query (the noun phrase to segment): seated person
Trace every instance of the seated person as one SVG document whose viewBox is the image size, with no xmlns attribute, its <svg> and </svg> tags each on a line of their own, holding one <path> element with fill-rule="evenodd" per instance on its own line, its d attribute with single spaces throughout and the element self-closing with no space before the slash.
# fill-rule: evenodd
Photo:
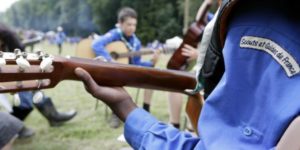
<svg viewBox="0 0 300 150">
<path fill-rule="evenodd" d="M 125 7 L 120 10 L 118 16 L 118 27 L 115 28 L 109 31 L 104 35 L 100 37 L 93 41 L 92 48 L 94 51 L 97 57 L 100 56 L 104 57 L 107 61 L 113 61 L 113 60 L 109 53 L 104 47 L 110 43 L 117 41 L 121 41 L 125 43 L 127 47 L 130 51 L 139 51 L 141 47 L 141 43 L 137 36 L 134 34 L 136 30 L 137 22 L 137 13 L 131 8 Z M 140 56 L 135 56 L 130 58 L 130 64 L 141 66 L 150 67 L 154 67 L 158 59 L 159 55 L 159 51 L 156 51 L 153 56 L 152 60 L 150 61 L 142 61 Z M 150 111 L 150 107 L 151 99 L 153 91 L 151 90 L 145 90 L 144 95 L 144 102 L 143 107 L 146 111 Z M 119 127 L 120 123 L 119 124 L 119 120 L 113 113 L 110 124 L 111 128 L 115 128 Z"/>
</svg>

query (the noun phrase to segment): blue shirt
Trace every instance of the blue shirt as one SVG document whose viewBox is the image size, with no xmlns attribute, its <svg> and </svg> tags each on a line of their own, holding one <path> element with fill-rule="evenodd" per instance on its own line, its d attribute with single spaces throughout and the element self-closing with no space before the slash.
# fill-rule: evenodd
<svg viewBox="0 0 300 150">
<path fill-rule="evenodd" d="M 58 32 L 56 35 L 55 40 L 57 44 L 62 44 L 64 41 L 66 37 L 66 34 L 63 32 Z"/>
<path fill-rule="evenodd" d="M 209 12 L 207 14 L 207 19 L 209 23 L 212 19 L 213 19 L 214 15 L 213 13 Z"/>
<path fill-rule="evenodd" d="M 294 19 L 288 16 L 279 10 L 274 11 L 267 8 L 258 8 L 242 9 L 236 12 L 229 25 L 226 39 L 223 51 L 225 66 L 225 71 L 219 83 L 215 89 L 207 99 L 201 112 L 201 115 L 198 121 L 198 128 L 200 137 L 195 138 L 190 135 L 158 121 L 154 117 L 140 109 L 136 109 L 126 118 L 125 127 L 125 137 L 131 146 L 135 149 L 170 149 L 174 150 L 178 149 L 217 150 L 263 150 L 274 149 L 283 133 L 294 118 L 299 115 L 300 109 L 300 77 L 299 73 L 300 53 L 300 43 L 299 39 L 300 31 L 300 19 Z"/>
<path fill-rule="evenodd" d="M 112 42 L 117 41 L 122 41 L 122 36 L 125 38 L 119 28 L 116 28 L 111 30 L 104 35 L 93 41 L 92 48 L 97 56 L 102 56 L 109 61 L 113 60 L 112 59 L 112 58 L 108 52 L 105 48 L 106 45 Z M 139 51 L 141 47 L 141 43 L 139 39 L 137 38 L 135 34 L 134 34 L 131 36 L 126 38 L 126 43 L 129 44 L 133 51 Z M 150 67 L 153 66 L 153 63 L 149 61 L 141 61 L 141 57 L 139 56 L 135 56 L 130 59 L 130 63 L 135 65 L 144 66 Z"/>
</svg>

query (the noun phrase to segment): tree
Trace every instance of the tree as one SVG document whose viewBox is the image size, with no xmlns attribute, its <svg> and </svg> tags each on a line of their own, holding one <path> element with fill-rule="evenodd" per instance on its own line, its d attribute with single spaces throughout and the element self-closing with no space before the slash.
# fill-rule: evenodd
<svg viewBox="0 0 300 150">
<path fill-rule="evenodd" d="M 117 22 L 117 14 L 119 9 L 125 6 L 133 7 L 138 12 L 138 23 L 137 34 L 141 39 L 143 44 L 156 39 L 163 41 L 174 36 L 182 36 L 183 22 L 184 0 L 106 0 L 46 0 L 22 0 L 14 4 L 7 12 L 3 13 L 1 17 L 3 21 L 13 26 L 28 29 L 35 29 L 43 31 L 55 30 L 57 26 L 62 26 L 68 35 L 74 35 L 85 36 L 96 31 L 100 34 L 102 34 L 114 27 Z M 194 19 L 199 7 L 203 0 L 190 0 L 190 24 Z"/>
</svg>

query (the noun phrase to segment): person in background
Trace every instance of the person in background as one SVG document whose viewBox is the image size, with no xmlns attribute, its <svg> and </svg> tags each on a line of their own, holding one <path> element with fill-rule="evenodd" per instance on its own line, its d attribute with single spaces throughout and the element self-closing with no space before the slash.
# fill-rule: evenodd
<svg viewBox="0 0 300 150">
<path fill-rule="evenodd" d="M 62 27 L 60 26 L 58 27 L 57 28 L 57 32 L 55 38 L 56 43 L 58 47 L 59 53 L 60 56 L 62 52 L 62 50 L 63 44 L 66 38 L 66 36 L 65 32 L 64 32 Z"/>
<path fill-rule="evenodd" d="M 96 57 L 100 56 L 104 57 L 107 61 L 114 61 L 107 50 L 106 51 L 105 46 L 113 42 L 117 41 L 121 41 L 125 43 L 127 47 L 130 51 L 139 51 L 141 48 L 141 43 L 137 36 L 135 34 L 137 23 L 137 13 L 133 9 L 128 7 L 124 7 L 119 11 L 118 16 L 118 23 L 116 28 L 112 29 L 102 36 L 93 41 L 92 48 L 96 55 Z M 140 56 L 137 56 L 131 57 L 129 63 L 133 65 L 135 65 L 147 67 L 154 67 L 156 63 L 158 60 L 159 55 L 159 51 L 155 51 L 155 52 L 151 60 L 152 61 L 142 61 Z M 150 112 L 151 98 L 152 100 L 153 91 L 151 90 L 145 90 L 144 93 L 144 100 L 143 107 L 146 111 Z M 110 121 L 110 125 L 112 128 L 116 128 L 120 126 L 120 122 L 118 118 L 113 114 Z"/>
<path fill-rule="evenodd" d="M 181 111 L 183 103 L 183 95 L 180 93 L 176 93 L 170 92 L 168 96 L 169 116 L 169 122 L 175 127 L 179 129 L 181 128 L 180 119 Z M 204 53 L 197 48 L 195 48 L 187 44 L 186 43 L 182 49 L 182 55 L 188 58 L 187 61 L 188 62 L 193 63 L 191 62 L 196 62 L 200 54 L 200 57 L 201 59 L 205 59 L 204 58 L 205 53 Z M 210 22 L 212 19 L 214 15 L 210 12 L 209 11 L 206 15 L 206 22 Z M 193 131 L 193 130 L 188 120 L 187 123 L 187 128 L 189 131 Z M 196 69 L 197 71 L 197 66 L 194 66 L 194 68 L 188 67 L 192 69 L 193 70 L 182 70 L 185 71 L 190 71 L 195 72 Z M 212 3 L 212 0 L 208 0 L 205 2 Z M 199 43 L 198 45 L 200 45 L 200 40 Z"/>
<path fill-rule="evenodd" d="M 32 111 L 33 110 L 33 106 L 35 106 L 40 113 L 47 119 L 51 127 L 52 126 L 58 126 L 76 116 L 77 112 L 74 110 L 65 113 L 59 112 L 56 109 L 56 108 L 52 102 L 51 98 L 47 96 L 40 91 L 27 91 L 23 92 L 20 92 L 15 94 L 15 106 L 13 106 L 13 112 L 11 112 L 12 115 L 19 119 L 23 121 Z M 20 41 L 17 36 L 15 32 L 14 32 L 5 25 L 0 23 L 0 51 L 9 52 L 13 52 L 15 48 L 16 49 L 20 49 L 21 51 L 25 51 L 25 48 Z M 34 131 L 32 129 L 25 127 L 22 133 L 18 134 L 20 138 L 30 137 L 34 135 Z"/>
</svg>

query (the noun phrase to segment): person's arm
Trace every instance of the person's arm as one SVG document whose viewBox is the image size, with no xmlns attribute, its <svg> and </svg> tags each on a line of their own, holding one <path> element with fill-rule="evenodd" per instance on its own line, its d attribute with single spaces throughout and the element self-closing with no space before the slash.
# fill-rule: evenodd
<svg viewBox="0 0 300 150">
<path fill-rule="evenodd" d="M 132 63 L 132 64 L 140 66 L 150 67 L 154 67 L 154 66 L 156 63 L 158 59 L 159 55 L 159 51 L 155 51 L 155 52 L 152 59 L 150 60 L 152 61 L 143 61 L 141 60 L 141 56 L 136 56 L 131 59 Z M 141 49 L 141 44 L 140 42 L 136 43 L 138 44 L 138 49 Z"/>
<path fill-rule="evenodd" d="M 125 137 L 128 143 L 135 149 L 152 149 L 173 150 L 194 149 L 200 140 L 198 137 L 193 137 L 190 133 L 182 132 L 170 125 L 168 125 L 159 121 L 151 115 L 151 114 L 140 108 L 139 108 L 132 111 L 127 118 L 125 123 L 124 132 Z"/>
<path fill-rule="evenodd" d="M 114 113 L 123 121 L 125 122 L 125 136 L 128 143 L 135 149 L 168 149 L 177 150 L 186 149 L 193 149 L 197 145 L 200 140 L 198 137 L 193 137 L 187 133 L 181 132 L 177 129 L 169 125 L 160 122 L 156 119 L 150 114 L 146 112 L 142 109 L 137 108 L 136 104 L 132 100 L 128 93 L 124 89 L 120 87 L 105 87 L 98 85 L 86 71 L 80 68 L 75 69 L 75 74 L 84 82 L 86 90 L 98 99 L 100 99 L 111 108 Z"/>
<path fill-rule="evenodd" d="M 141 60 L 141 56 L 138 56 L 134 57 L 130 60 L 132 60 L 132 64 L 140 66 L 149 67 L 153 67 L 155 63 L 154 63 L 151 61 L 143 61 Z"/>
<path fill-rule="evenodd" d="M 114 41 L 118 40 L 118 33 L 113 30 L 109 32 L 104 35 L 99 37 L 98 39 L 94 40 L 92 44 L 92 48 L 97 57 L 99 56 L 103 56 L 107 61 L 111 61 L 112 59 L 111 55 L 109 53 L 105 48 L 106 45 Z"/>
</svg>

